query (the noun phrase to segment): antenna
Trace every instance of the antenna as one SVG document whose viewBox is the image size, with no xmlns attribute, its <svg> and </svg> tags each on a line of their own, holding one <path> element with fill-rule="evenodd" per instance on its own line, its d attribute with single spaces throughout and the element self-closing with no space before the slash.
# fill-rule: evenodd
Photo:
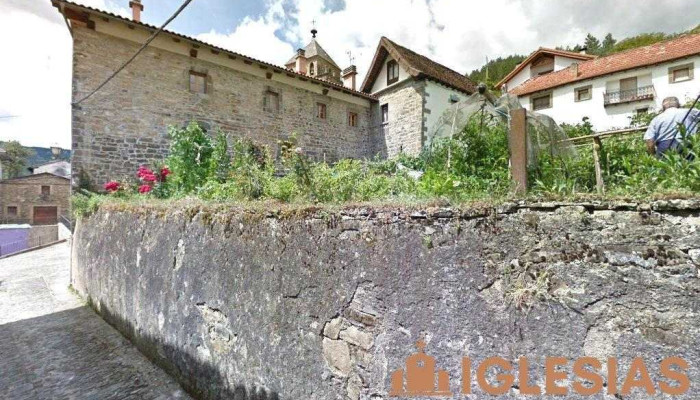
<svg viewBox="0 0 700 400">
<path fill-rule="evenodd" d="M 352 65 L 353 65 L 355 60 L 355 56 L 353 55 L 351 50 L 347 50 L 349 51 L 346 51 L 346 55 L 348 56 L 349 60 L 349 64 Z"/>
</svg>

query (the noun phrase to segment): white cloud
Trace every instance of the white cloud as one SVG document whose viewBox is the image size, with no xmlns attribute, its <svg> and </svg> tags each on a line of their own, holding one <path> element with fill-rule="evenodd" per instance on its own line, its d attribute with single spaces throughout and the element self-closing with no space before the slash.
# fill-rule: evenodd
<svg viewBox="0 0 700 400">
<path fill-rule="evenodd" d="M 256 19 L 245 17 L 241 23 L 230 33 L 220 33 L 213 29 L 207 33 L 197 35 L 198 39 L 254 58 L 280 65 L 287 61 L 294 54 L 294 49 L 292 45 L 278 38 L 274 33 L 283 27 L 284 12 L 281 2 L 275 2 L 270 4 L 266 14 Z"/>
<path fill-rule="evenodd" d="M 16 117 L 0 119 L 0 140 L 19 140 L 22 144 L 46 146 L 56 143 L 65 148 L 70 147 L 71 51 L 71 40 L 66 26 L 60 18 L 53 21 L 38 15 L 17 9 L 0 6 L 0 37 L 7 38 L 3 42 L 3 53 L 9 57 L 0 64 L 0 74 L 3 78 L 3 88 L 0 97 L 0 111 Z"/>
</svg>

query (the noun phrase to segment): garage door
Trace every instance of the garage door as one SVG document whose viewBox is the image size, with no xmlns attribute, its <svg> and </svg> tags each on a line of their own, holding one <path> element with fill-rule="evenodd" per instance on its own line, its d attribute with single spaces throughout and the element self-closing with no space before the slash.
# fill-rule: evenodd
<svg viewBox="0 0 700 400">
<path fill-rule="evenodd" d="M 58 220 L 57 215 L 57 207 L 53 206 L 35 206 L 33 214 L 33 223 L 39 225 L 57 224 Z"/>
</svg>

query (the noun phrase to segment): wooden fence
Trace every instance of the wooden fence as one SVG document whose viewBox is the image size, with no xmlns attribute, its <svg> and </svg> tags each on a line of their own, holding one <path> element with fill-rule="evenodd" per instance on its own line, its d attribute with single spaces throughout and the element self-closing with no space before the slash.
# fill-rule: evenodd
<svg viewBox="0 0 700 400">
<path fill-rule="evenodd" d="M 527 188 L 527 129 L 526 112 L 523 108 L 510 111 L 509 148 L 511 157 L 511 174 L 516 193 L 522 194 L 526 192 Z M 604 193 L 605 189 L 600 159 L 600 155 L 603 148 L 603 140 L 612 137 L 618 137 L 635 134 L 646 131 L 647 126 L 643 127 L 604 131 L 589 135 L 566 139 L 555 143 L 558 144 L 570 143 L 576 145 L 585 145 L 590 142 L 592 146 L 596 181 L 596 186 L 598 193 Z"/>
</svg>

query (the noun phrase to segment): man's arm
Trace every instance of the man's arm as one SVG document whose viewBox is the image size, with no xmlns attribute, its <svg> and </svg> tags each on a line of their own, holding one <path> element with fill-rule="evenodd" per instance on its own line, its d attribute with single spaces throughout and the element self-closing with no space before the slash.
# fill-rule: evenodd
<svg viewBox="0 0 700 400">
<path fill-rule="evenodd" d="M 657 120 L 658 116 L 652 120 L 649 125 L 644 135 L 644 139 L 646 144 L 647 152 L 651 155 L 655 155 L 656 151 L 656 145 L 655 147 L 657 132 Z"/>
<path fill-rule="evenodd" d="M 645 141 L 648 154 L 653 155 L 655 155 L 656 151 L 655 141 L 650 139 L 646 140 Z"/>
</svg>

